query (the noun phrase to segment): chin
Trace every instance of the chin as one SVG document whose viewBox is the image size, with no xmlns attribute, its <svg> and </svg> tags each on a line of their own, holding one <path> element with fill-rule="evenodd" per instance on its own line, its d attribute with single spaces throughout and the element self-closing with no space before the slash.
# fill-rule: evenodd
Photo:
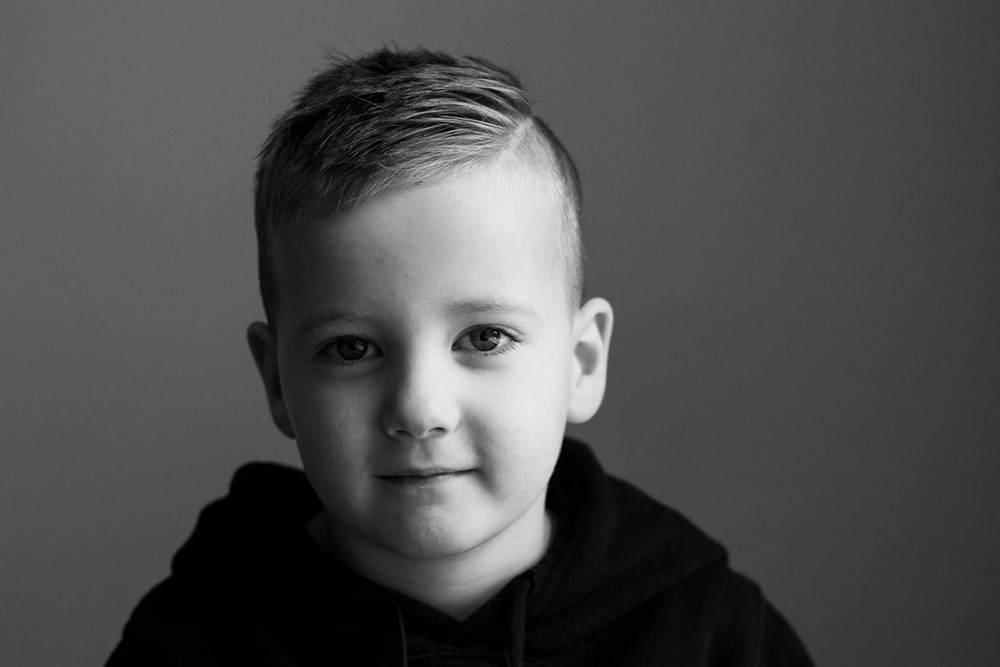
<svg viewBox="0 0 1000 667">
<path fill-rule="evenodd" d="M 388 542 L 384 546 L 405 557 L 420 559 L 435 559 L 446 558 L 460 555 L 478 547 L 484 540 L 468 530 L 457 530 L 452 527 L 435 527 L 426 525 L 411 528 L 407 530 L 398 530 L 387 536 Z"/>
</svg>

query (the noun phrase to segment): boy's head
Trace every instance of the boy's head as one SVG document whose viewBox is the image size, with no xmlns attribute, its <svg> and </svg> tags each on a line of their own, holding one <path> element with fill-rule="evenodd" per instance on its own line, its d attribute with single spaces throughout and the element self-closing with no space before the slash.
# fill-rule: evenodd
<svg viewBox="0 0 1000 667">
<path fill-rule="evenodd" d="M 545 493 L 567 422 L 584 422 L 596 412 L 603 395 L 612 310 L 602 298 L 580 303 L 582 270 L 577 227 L 578 187 L 571 162 L 552 134 L 533 115 L 514 77 L 481 61 L 427 53 L 381 52 L 317 75 L 290 112 L 278 121 L 261 154 L 257 200 L 262 286 L 269 322 L 250 325 L 249 341 L 265 384 L 274 421 L 297 444 L 312 485 L 324 504 L 331 535 L 346 558 L 360 568 L 384 557 L 440 558 L 494 545 L 505 558 L 528 553 L 545 533 Z"/>
<path fill-rule="evenodd" d="M 275 249 L 285 232 L 303 218 L 333 218 L 357 208 L 384 193 L 440 180 L 500 160 L 517 161 L 534 169 L 529 177 L 546 183 L 563 206 L 557 228 L 558 258 L 565 272 L 567 296 L 572 307 L 578 306 L 583 294 L 584 258 L 579 228 L 580 186 L 574 162 L 547 125 L 533 115 L 531 103 L 514 75 L 483 60 L 422 50 L 401 52 L 384 49 L 355 60 L 340 60 L 311 80 L 291 109 L 277 120 L 260 154 L 256 182 L 255 221 L 258 240 L 260 289 L 269 323 L 275 324 L 280 307 L 280 285 L 274 263 Z"/>
</svg>

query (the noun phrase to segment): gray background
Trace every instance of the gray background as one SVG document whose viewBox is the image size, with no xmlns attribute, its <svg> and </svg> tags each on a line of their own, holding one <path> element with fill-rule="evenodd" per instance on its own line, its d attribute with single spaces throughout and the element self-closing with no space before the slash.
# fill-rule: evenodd
<svg viewBox="0 0 1000 667">
<path fill-rule="evenodd" d="M 708 3 L 486 2 L 315 3 L 5 2 L 0 10 L 0 348 L 3 356 L 0 386 L 0 664 L 9 665 L 99 664 L 107 656 L 135 602 L 161 577 L 204 503 L 224 493 L 232 470 L 247 459 L 295 460 L 294 447 L 272 427 L 244 339 L 245 324 L 261 315 L 256 290 L 250 188 L 254 156 L 270 122 L 320 62 L 322 45 L 354 53 L 392 41 L 484 55 L 516 69 L 583 171 L 591 292 L 611 299 L 617 312 L 609 396 L 597 420 L 580 430 L 612 469 L 684 512 L 729 546 L 735 566 L 757 579 L 824 665 L 1000 665 L 1000 561 L 998 284 L 1000 149 L 1000 13 L 995 2 Z"/>
</svg>

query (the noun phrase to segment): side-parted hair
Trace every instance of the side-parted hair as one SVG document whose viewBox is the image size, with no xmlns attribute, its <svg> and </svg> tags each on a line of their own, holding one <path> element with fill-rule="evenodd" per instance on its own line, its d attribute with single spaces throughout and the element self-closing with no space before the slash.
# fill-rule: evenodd
<svg viewBox="0 0 1000 667">
<path fill-rule="evenodd" d="M 276 120 L 259 154 L 255 193 L 255 216 L 261 294 L 269 324 L 276 326 L 279 303 L 279 289 L 274 253 L 276 241 L 301 218 L 336 217 L 359 207 L 387 192 L 433 182 L 510 156 L 531 168 L 530 172 L 550 182 L 564 209 L 556 231 L 557 251 L 564 265 L 567 292 L 571 307 L 578 306 L 583 293 L 584 259 L 579 227 L 581 195 L 578 173 L 571 158 L 549 127 L 533 114 L 531 103 L 515 75 L 480 58 L 455 56 L 425 50 L 403 51 L 382 49 L 355 59 L 334 56 L 332 64 L 311 79 L 290 109 Z"/>
</svg>

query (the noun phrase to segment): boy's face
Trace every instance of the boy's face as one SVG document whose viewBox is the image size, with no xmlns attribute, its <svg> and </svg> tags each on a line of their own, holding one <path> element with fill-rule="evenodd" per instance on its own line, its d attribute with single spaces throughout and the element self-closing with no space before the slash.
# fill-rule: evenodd
<svg viewBox="0 0 1000 667">
<path fill-rule="evenodd" d="M 491 167 L 466 176 L 386 195 L 335 221 L 311 221 L 284 235 L 277 249 L 281 303 L 276 332 L 251 329 L 251 340 L 267 383 L 267 355 L 273 355 L 277 377 L 269 389 L 272 411 L 280 427 L 296 439 L 306 472 L 325 507 L 337 537 L 411 557 L 437 557 L 462 553 L 504 534 L 533 529 L 544 521 L 544 497 L 568 420 L 585 421 L 597 407 L 578 395 L 592 370 L 593 345 L 605 345 L 610 331 L 610 311 L 606 312 L 607 334 L 598 333 L 593 302 L 579 311 L 568 312 L 562 263 L 554 253 L 559 204 L 523 173 L 518 179 L 500 167 Z M 598 370 L 603 393 L 603 360 Z"/>
</svg>

